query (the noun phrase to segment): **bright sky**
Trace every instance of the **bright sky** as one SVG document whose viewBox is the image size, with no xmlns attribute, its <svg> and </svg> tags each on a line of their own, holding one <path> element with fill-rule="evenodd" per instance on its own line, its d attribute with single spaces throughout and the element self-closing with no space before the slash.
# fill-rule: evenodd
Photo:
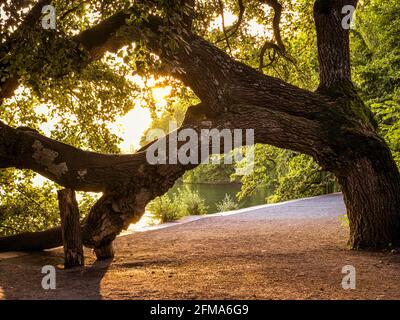
<svg viewBox="0 0 400 320">
<path fill-rule="evenodd" d="M 266 28 L 265 25 L 259 24 L 257 23 L 255 18 L 247 21 L 248 26 L 247 31 L 251 36 L 257 37 L 261 37 L 265 39 L 269 39 L 272 37 L 272 33 L 270 29 Z M 228 27 L 232 25 L 238 20 L 238 16 L 229 11 L 224 10 L 224 17 L 225 27 Z M 219 16 L 213 20 L 210 25 L 210 30 L 218 29 L 222 32 L 222 18 L 223 17 Z M 271 9 L 268 5 L 264 4 L 260 4 L 260 8 L 263 10 L 266 15 L 270 14 Z"/>
<path fill-rule="evenodd" d="M 119 135 L 123 140 L 119 146 L 123 153 L 133 153 L 135 149 L 138 149 L 140 141 L 144 131 L 150 126 L 151 120 L 150 114 L 149 110 L 143 107 L 138 104 L 135 108 L 129 111 L 125 116 L 117 118 L 116 123 L 110 126 L 111 131 Z"/>
</svg>

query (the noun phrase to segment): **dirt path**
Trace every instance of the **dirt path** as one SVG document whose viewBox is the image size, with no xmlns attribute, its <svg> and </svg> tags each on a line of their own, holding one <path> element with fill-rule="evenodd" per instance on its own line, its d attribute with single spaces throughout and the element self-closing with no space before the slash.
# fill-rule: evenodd
<svg viewBox="0 0 400 320">
<path fill-rule="evenodd" d="M 347 232 L 340 225 L 338 216 L 346 211 L 340 194 L 335 194 L 251 210 L 233 215 L 212 217 L 157 230 L 138 233 L 120 237 L 115 242 L 116 256 L 113 262 L 94 262 L 94 257 L 89 250 L 86 254 L 86 268 L 70 270 L 57 270 L 57 289 L 46 291 L 41 288 L 41 268 L 45 265 L 62 265 L 62 250 L 57 250 L 5 259 L 0 257 L 0 298 L 12 299 L 204 299 L 400 299 L 400 254 L 371 253 L 351 251 L 346 248 Z M 353 265 L 357 272 L 356 290 L 343 290 L 341 286 L 342 277 L 341 270 L 344 265 Z"/>
</svg>

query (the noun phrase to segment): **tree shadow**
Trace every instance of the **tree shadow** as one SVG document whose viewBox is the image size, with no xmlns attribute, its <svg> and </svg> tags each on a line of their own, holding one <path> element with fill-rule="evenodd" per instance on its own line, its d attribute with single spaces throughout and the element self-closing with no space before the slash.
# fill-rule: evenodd
<svg viewBox="0 0 400 320">
<path fill-rule="evenodd" d="M 18 299 L 50 300 L 54 299 L 77 300 L 95 300 L 102 299 L 101 290 L 101 282 L 109 269 L 113 259 L 99 261 L 95 260 L 95 256 L 91 255 L 89 250 L 85 250 L 85 260 L 86 266 L 67 269 L 63 269 L 63 255 L 62 250 L 56 250 L 31 253 L 10 258 L 0 258 L 0 299 L 11 300 Z M 44 265 L 51 265 L 55 267 L 56 271 L 56 289 L 43 289 L 42 284 L 43 277 L 47 275 L 41 271 Z"/>
</svg>

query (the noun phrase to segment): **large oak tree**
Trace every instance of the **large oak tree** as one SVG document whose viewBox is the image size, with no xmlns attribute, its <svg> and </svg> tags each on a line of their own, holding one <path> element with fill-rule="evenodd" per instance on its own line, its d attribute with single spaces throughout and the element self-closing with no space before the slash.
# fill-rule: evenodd
<svg viewBox="0 0 400 320">
<path fill-rule="evenodd" d="M 349 44 L 349 31 L 342 27 L 342 8 L 347 5 L 356 6 L 356 0 L 315 0 L 314 17 L 317 38 L 320 84 L 315 92 L 304 90 L 273 77 L 268 76 L 236 59 L 196 33 L 192 20 L 196 15 L 194 1 L 184 1 L 137 1 L 127 10 L 121 10 L 81 33 L 56 41 L 57 45 L 32 53 L 29 77 L 33 77 L 37 74 L 53 79 L 62 77 L 69 73 L 82 71 L 107 52 L 116 52 L 124 46 L 133 42 L 142 44 L 162 61 L 160 72 L 178 79 L 192 89 L 201 102 L 189 108 L 180 130 L 188 127 L 199 131 L 203 128 L 255 129 L 255 143 L 267 144 L 292 150 L 312 156 L 323 169 L 334 174 L 341 185 L 350 223 L 350 245 L 354 248 L 387 248 L 400 242 L 400 175 L 387 145 L 377 133 L 373 118 L 356 91 L 351 79 Z M 92 208 L 82 227 L 84 245 L 94 248 L 100 258 L 112 255 L 111 245 L 116 236 L 131 223 L 139 220 L 148 202 L 167 191 L 180 176 L 195 166 L 176 164 L 150 165 L 146 160 L 146 146 L 134 154 L 126 155 L 101 154 L 82 150 L 46 137 L 33 130 L 12 127 L 0 122 L 0 168 L 30 169 L 67 188 L 84 191 L 103 192 L 102 196 Z M 20 1 L 14 2 L 13 6 L 30 6 L 30 12 L 14 23 L 15 27 L 1 43 L 2 65 L 0 101 L 13 96 L 17 87 L 28 78 L 12 66 L 19 53 L 19 45 L 28 33 L 39 32 L 41 8 L 52 1 Z M 61 230 L 56 228 L 41 232 L 24 234 L 0 239 L 0 250 L 38 250 L 61 245 Z M 258 1 L 272 7 L 274 41 L 267 41 L 261 50 L 261 68 L 266 51 L 283 56 L 291 63 L 292 58 L 287 55 L 279 27 L 282 8 L 277 0 Z M 257 5 L 256 1 L 242 1 L 238 0 L 239 15 L 235 25 L 224 31 L 222 41 L 227 41 L 239 28 L 247 5 Z M 61 47 L 65 52 L 62 63 L 55 54 Z"/>
</svg>

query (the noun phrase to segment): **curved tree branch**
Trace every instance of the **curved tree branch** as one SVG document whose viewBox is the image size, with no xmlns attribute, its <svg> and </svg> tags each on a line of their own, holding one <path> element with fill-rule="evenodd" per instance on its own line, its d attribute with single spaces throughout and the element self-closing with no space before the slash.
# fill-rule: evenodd
<svg viewBox="0 0 400 320">
<path fill-rule="evenodd" d="M 224 21 L 223 24 L 223 28 L 225 29 L 224 36 L 219 39 L 218 38 L 215 42 L 216 45 L 222 41 L 227 41 L 237 33 L 243 21 L 243 19 L 245 11 L 245 7 L 243 1 L 244 0 L 238 0 L 238 6 L 239 10 L 238 17 L 237 21 L 231 26 L 227 28 L 224 27 Z"/>
<path fill-rule="evenodd" d="M 282 40 L 280 26 L 281 17 L 282 13 L 282 5 L 276 0 L 264 0 L 262 1 L 271 7 L 274 11 L 273 21 L 272 25 L 274 38 L 275 42 L 267 40 L 262 47 L 260 53 L 259 70 L 261 70 L 268 65 L 264 65 L 264 57 L 267 50 L 273 50 L 274 54 L 269 64 L 273 63 L 276 57 L 276 53 L 277 53 L 292 63 L 294 63 L 294 58 L 290 57 L 286 50 L 285 46 Z"/>
</svg>

